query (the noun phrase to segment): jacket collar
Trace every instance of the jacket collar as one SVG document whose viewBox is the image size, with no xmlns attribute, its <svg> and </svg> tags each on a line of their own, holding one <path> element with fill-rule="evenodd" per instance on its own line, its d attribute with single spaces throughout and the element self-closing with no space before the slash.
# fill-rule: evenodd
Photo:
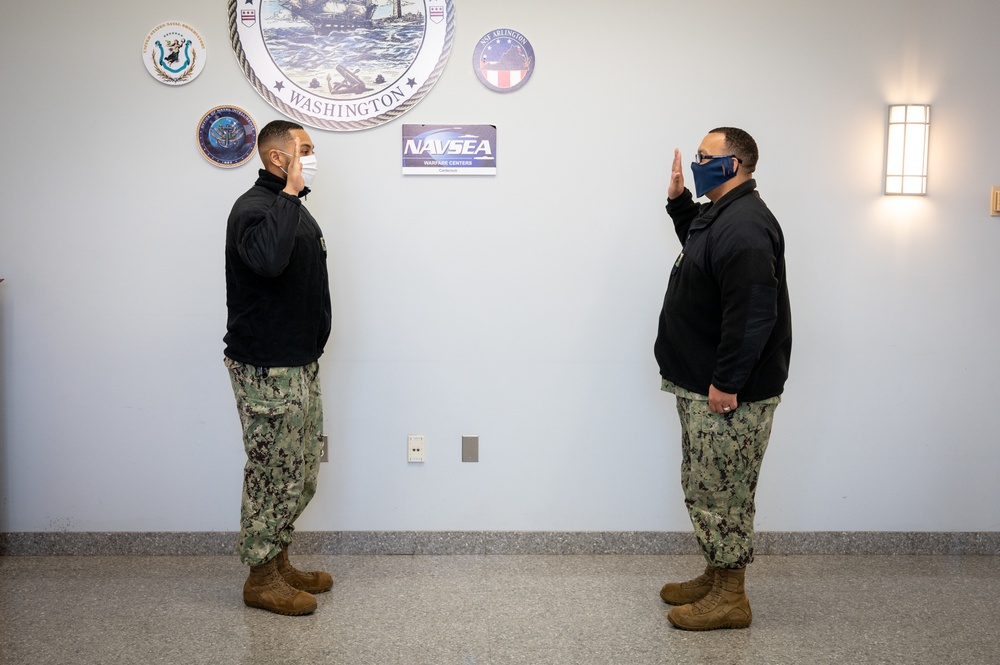
<svg viewBox="0 0 1000 665">
<path fill-rule="evenodd" d="M 752 192 L 756 189 L 756 184 L 755 180 L 751 178 L 728 192 L 717 201 L 701 205 L 698 217 L 692 225 L 692 229 L 701 228 L 712 224 L 720 213 L 734 201 Z"/>
<path fill-rule="evenodd" d="M 255 185 L 263 187 L 277 194 L 283 190 L 288 180 L 276 176 L 265 169 L 259 169 L 258 174 L 258 178 Z M 298 198 L 303 198 L 310 193 L 311 189 L 307 187 L 298 193 Z"/>
</svg>

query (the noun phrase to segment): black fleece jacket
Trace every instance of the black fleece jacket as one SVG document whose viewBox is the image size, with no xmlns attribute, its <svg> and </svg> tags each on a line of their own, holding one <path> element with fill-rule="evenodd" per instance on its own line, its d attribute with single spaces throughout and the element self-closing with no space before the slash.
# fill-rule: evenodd
<svg viewBox="0 0 1000 665">
<path fill-rule="evenodd" d="M 710 384 L 723 392 L 737 394 L 739 402 L 756 401 L 780 395 L 787 379 L 791 347 L 791 319 L 784 259 L 784 239 L 780 226 L 757 193 L 755 181 L 749 179 L 713 203 L 697 204 L 688 190 L 666 204 L 683 248 L 672 270 L 659 322 L 659 328 L 654 350 L 662 377 L 685 389 L 707 396 Z"/>
<path fill-rule="evenodd" d="M 293 367 L 306 365 L 320 358 L 331 331 L 331 311 L 325 242 L 320 227 L 299 199 L 282 192 L 286 181 L 260 169 L 256 184 L 236 201 L 229 216 L 225 249 L 228 316 L 225 355 L 235 360 L 260 367 Z"/>
</svg>

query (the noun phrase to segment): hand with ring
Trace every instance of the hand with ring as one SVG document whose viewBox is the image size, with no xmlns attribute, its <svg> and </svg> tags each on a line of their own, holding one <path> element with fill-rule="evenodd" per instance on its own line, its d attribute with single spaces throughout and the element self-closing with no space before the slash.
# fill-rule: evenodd
<svg viewBox="0 0 1000 665">
<path fill-rule="evenodd" d="M 737 395 L 720 391 L 714 385 L 710 385 L 709 390 L 709 409 L 713 412 L 723 414 L 729 413 L 738 408 L 738 402 Z"/>
</svg>

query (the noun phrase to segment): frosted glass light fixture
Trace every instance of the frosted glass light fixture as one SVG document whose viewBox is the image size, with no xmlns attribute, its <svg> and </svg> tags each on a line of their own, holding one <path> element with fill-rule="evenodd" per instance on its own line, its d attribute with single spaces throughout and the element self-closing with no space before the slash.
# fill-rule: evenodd
<svg viewBox="0 0 1000 665">
<path fill-rule="evenodd" d="M 884 190 L 884 195 L 925 195 L 926 191 L 930 113 L 930 105 L 890 105 L 888 109 Z"/>
</svg>

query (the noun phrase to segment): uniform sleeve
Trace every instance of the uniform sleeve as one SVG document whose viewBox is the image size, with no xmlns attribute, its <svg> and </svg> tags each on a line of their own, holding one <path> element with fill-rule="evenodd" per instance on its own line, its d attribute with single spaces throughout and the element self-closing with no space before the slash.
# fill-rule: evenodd
<svg viewBox="0 0 1000 665">
<path fill-rule="evenodd" d="M 682 245 L 686 242 L 688 232 L 692 223 L 698 216 L 700 209 L 700 204 L 694 202 L 692 194 L 689 189 L 685 188 L 682 194 L 674 199 L 668 199 L 666 206 L 666 210 L 674 224 L 675 231 Z"/>
<path fill-rule="evenodd" d="M 269 206 L 248 210 L 242 214 L 236 239 L 236 245 L 240 256 L 247 266 L 256 273 L 265 277 L 275 277 L 281 274 L 288 265 L 294 245 L 299 221 L 301 202 L 296 198 L 282 192 L 277 195 Z"/>
</svg>

